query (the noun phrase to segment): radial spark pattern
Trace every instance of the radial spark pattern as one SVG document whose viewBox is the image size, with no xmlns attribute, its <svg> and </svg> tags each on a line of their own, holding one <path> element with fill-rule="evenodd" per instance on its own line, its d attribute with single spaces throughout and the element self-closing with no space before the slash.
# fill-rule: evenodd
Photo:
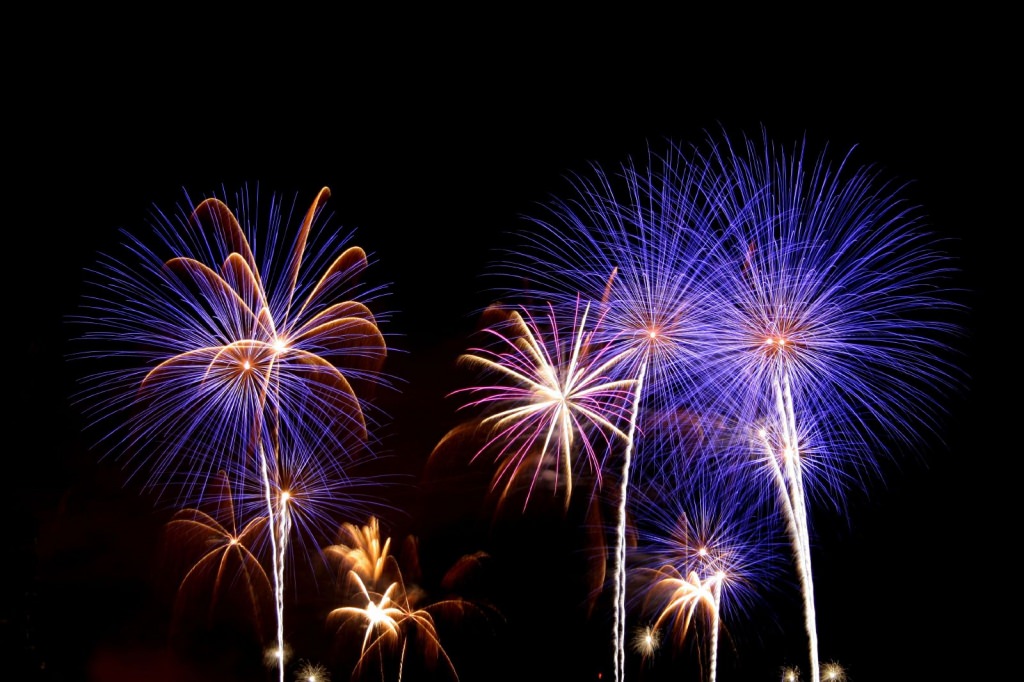
<svg viewBox="0 0 1024 682">
<path fill-rule="evenodd" d="M 339 450 L 355 452 L 367 437 L 366 406 L 356 394 L 383 382 L 384 339 L 366 303 L 382 291 L 359 286 L 359 276 L 368 265 L 365 252 L 330 231 L 324 240 L 313 240 L 313 227 L 324 220 L 322 212 L 330 191 L 323 188 L 290 234 L 287 223 L 294 208 L 271 196 L 261 253 L 252 244 L 261 234 L 254 219 L 260 210 L 258 192 L 240 191 L 237 216 L 221 198 L 209 197 L 173 216 L 157 211 L 153 226 L 160 248 L 149 247 L 146 240 L 129 235 L 124 256 L 102 256 L 92 273 L 92 288 L 76 321 L 84 327 L 79 340 L 87 346 L 75 356 L 96 362 L 77 398 L 103 435 L 102 446 L 123 457 L 157 489 L 175 486 L 180 504 L 201 501 L 205 484 L 218 471 L 250 470 L 261 448 L 274 468 L 284 458 L 315 458 L 322 470 L 340 466 Z M 280 245 L 291 235 L 291 250 L 282 252 Z"/>
<path fill-rule="evenodd" d="M 526 483 L 525 508 L 533 491 L 543 483 L 555 491 L 563 489 L 566 507 L 571 497 L 574 476 L 585 466 L 600 479 L 604 459 L 612 452 L 614 441 L 624 442 L 633 382 L 614 378 L 617 365 L 626 355 L 608 353 L 608 343 L 593 343 L 593 328 L 601 325 L 590 316 L 590 306 L 577 302 L 570 324 L 562 321 L 551 306 L 543 318 L 534 317 L 529 311 L 494 311 L 503 317 L 485 330 L 495 341 L 495 346 L 475 349 L 460 358 L 494 382 L 461 389 L 455 394 L 468 394 L 473 398 L 463 406 L 487 410 L 482 423 L 487 430 L 487 441 L 477 454 L 492 453 L 499 466 L 494 483 L 503 486 L 506 496 L 515 484 Z"/>
</svg>

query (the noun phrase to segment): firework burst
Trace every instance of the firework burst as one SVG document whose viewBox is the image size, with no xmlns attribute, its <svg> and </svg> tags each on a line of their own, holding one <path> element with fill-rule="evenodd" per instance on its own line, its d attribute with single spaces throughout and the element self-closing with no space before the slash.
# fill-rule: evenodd
<svg viewBox="0 0 1024 682">
<path fill-rule="evenodd" d="M 590 175 L 572 175 L 567 198 L 554 198 L 546 207 L 546 213 L 531 219 L 533 227 L 525 236 L 525 245 L 499 266 L 499 275 L 528 283 L 510 292 L 527 298 L 538 296 L 564 305 L 581 295 L 600 303 L 601 324 L 597 337 L 622 359 L 616 370 L 619 376 L 634 381 L 627 438 L 619 481 L 614 580 L 616 680 L 624 676 L 626 577 L 626 512 L 634 457 L 644 454 L 637 439 L 640 419 L 670 428 L 703 416 L 692 409 L 702 388 L 700 364 L 714 342 L 709 333 L 713 316 L 710 268 L 718 245 L 713 228 L 728 203 L 727 176 L 709 173 L 709 167 L 685 162 L 681 147 L 672 144 L 663 156 L 649 152 L 644 164 L 630 160 L 613 173 L 593 165 Z"/>
<path fill-rule="evenodd" d="M 190 566 L 181 579 L 175 600 L 174 617 L 176 627 L 196 604 L 206 604 L 207 627 L 222 613 L 243 613 L 261 638 L 265 633 L 266 612 L 273 595 L 270 580 L 253 550 L 259 545 L 266 532 L 267 518 L 263 516 L 253 518 L 239 530 L 234 502 L 227 477 L 221 474 L 222 491 L 211 501 L 217 506 L 213 514 L 197 509 L 183 509 L 174 514 L 167 524 L 165 535 L 170 550 L 187 560 Z"/>
<path fill-rule="evenodd" d="M 661 643 L 661 638 L 660 631 L 652 625 L 648 625 L 636 629 L 632 641 L 632 649 L 637 653 L 645 660 L 653 657 L 655 653 L 659 648 Z"/>
<path fill-rule="evenodd" d="M 188 206 L 176 219 L 157 211 L 155 228 L 166 254 L 162 256 L 135 237 L 125 243 L 132 261 L 103 257 L 92 273 L 97 288 L 74 321 L 87 325 L 81 341 L 95 345 L 78 356 L 113 364 L 88 376 L 80 397 L 94 426 L 110 428 L 101 443 L 146 474 L 148 484 L 161 490 L 177 485 L 178 502 L 202 501 L 213 474 L 225 470 L 238 490 L 246 479 L 258 478 L 269 523 L 278 618 L 278 651 L 283 651 L 283 598 L 286 558 L 293 526 L 316 507 L 298 503 L 311 490 L 336 482 L 343 470 L 342 461 L 363 452 L 368 439 L 367 414 L 357 392 L 385 383 L 380 372 L 387 346 L 367 303 L 380 291 L 357 287 L 358 277 L 368 266 L 364 250 L 329 235 L 324 249 L 313 248 L 313 226 L 323 221 L 324 205 L 331 193 L 324 187 L 302 216 L 290 250 L 282 258 L 277 244 L 286 239 L 286 208 L 278 196 L 271 197 L 262 261 L 257 260 L 256 242 L 259 196 L 244 190 L 236 197 L 239 208 L 234 213 L 223 198 L 212 197 Z M 302 491 L 290 489 L 301 481 Z"/>
<path fill-rule="evenodd" d="M 814 498 L 841 510 L 847 489 L 879 475 L 879 454 L 919 442 L 924 433 L 938 430 L 942 393 L 958 385 L 949 344 L 959 331 L 953 320 L 958 308 L 948 283 L 953 270 L 937 239 L 923 229 L 921 214 L 901 197 L 902 188 L 885 181 L 875 169 L 854 166 L 849 154 L 834 166 L 824 155 L 811 160 L 804 144 L 787 151 L 771 143 L 766 135 L 760 144 L 749 138 L 741 148 L 725 139 L 709 144 L 706 161 L 732 180 L 732 213 L 722 229 L 721 267 L 715 267 L 716 348 L 707 358 L 705 378 L 718 389 L 708 407 L 716 414 L 727 414 L 739 433 L 748 432 L 741 457 L 761 469 L 786 516 L 802 586 L 813 682 L 820 682 L 808 511 Z"/>
<path fill-rule="evenodd" d="M 321 664 L 308 661 L 302 661 L 296 672 L 295 682 L 330 682 L 330 674 L 327 668 Z"/>
<path fill-rule="evenodd" d="M 448 674 L 457 679 L 454 663 L 441 643 L 438 620 L 460 620 L 470 614 L 485 621 L 498 614 L 488 605 L 453 596 L 428 603 L 426 590 L 412 581 L 419 580 L 419 555 L 415 536 L 406 537 L 404 556 L 408 568 L 405 576 L 397 558 L 390 553 L 391 537 L 381 538 L 379 519 L 372 517 L 367 525 L 343 524 L 339 532 L 339 542 L 324 550 L 338 566 L 338 584 L 342 598 L 348 603 L 329 611 L 326 625 L 336 630 L 339 641 L 347 641 L 347 635 L 355 627 L 361 628 L 362 638 L 359 657 L 352 676 L 357 677 L 365 672 L 372 661 L 377 660 L 381 677 L 385 677 L 391 665 L 398 680 L 402 678 L 411 647 L 432 670 L 441 662 Z M 462 581 L 479 570 L 485 553 L 463 556 L 446 573 L 441 583 L 442 588 L 451 594 Z"/>
<path fill-rule="evenodd" d="M 499 464 L 494 486 L 504 484 L 503 498 L 509 494 L 513 485 L 524 479 L 528 482 L 524 503 L 525 509 L 534 490 L 544 481 L 556 491 L 562 486 L 566 508 L 572 495 L 574 472 L 585 466 L 595 473 L 600 486 L 601 469 L 615 441 L 628 439 L 621 426 L 627 423 L 632 380 L 613 379 L 612 370 L 626 355 L 608 353 L 606 344 L 594 345 L 592 328 L 587 327 L 590 307 L 577 302 L 568 334 L 561 326 L 553 306 L 549 306 L 545 318 L 536 318 L 527 311 L 493 309 L 502 319 L 484 330 L 497 341 L 497 349 L 479 348 L 461 356 L 460 360 L 500 380 L 493 383 L 460 389 L 454 393 L 474 396 L 463 406 L 490 409 L 480 424 L 489 431 L 486 443 L 475 456 L 493 451 Z"/>
<path fill-rule="evenodd" d="M 368 262 L 361 248 L 347 245 L 348 236 L 329 235 L 322 249 L 313 249 L 312 227 L 323 221 L 323 207 L 330 193 L 324 187 L 303 216 L 291 251 L 281 258 L 279 242 L 286 238 L 284 205 L 278 196 L 271 199 L 262 262 L 249 243 L 260 235 L 255 222 L 244 226 L 221 198 L 207 198 L 175 217 L 157 211 L 153 227 L 165 256 L 129 235 L 126 258 L 102 257 L 90 274 L 93 287 L 74 323 L 85 327 L 77 341 L 90 346 L 74 356 L 106 365 L 88 376 L 76 397 L 96 427 L 107 427 L 100 443 L 144 473 L 152 487 L 179 486 L 178 503 L 199 502 L 206 481 L 222 468 L 231 474 L 251 468 L 248 460 L 261 448 L 281 454 L 316 452 L 321 441 L 354 447 L 367 438 L 365 407 L 355 392 L 385 381 L 379 371 L 387 350 L 375 317 L 365 305 L 382 291 L 358 286 Z M 236 197 L 243 221 L 259 208 L 259 197 L 245 190 Z M 313 268 L 324 268 L 314 279 L 307 274 Z M 288 438 L 288 448 L 275 445 Z"/>
<path fill-rule="evenodd" d="M 800 673 L 799 668 L 792 666 L 786 666 L 781 669 L 781 682 L 800 682 Z"/>
<path fill-rule="evenodd" d="M 709 680 L 716 680 L 720 634 L 749 619 L 754 606 L 784 581 L 771 521 L 772 507 L 764 508 L 746 479 L 707 464 L 715 462 L 706 456 L 698 461 L 678 452 L 674 437 L 656 443 L 664 452 L 663 459 L 677 459 L 678 466 L 665 468 L 663 477 L 648 484 L 642 493 L 634 496 L 632 507 L 637 539 L 631 571 L 635 578 L 633 593 L 646 617 L 654 609 L 656 627 L 669 626 L 679 645 L 684 643 L 698 612 L 706 614 Z"/>
<path fill-rule="evenodd" d="M 820 677 L 827 682 L 846 682 L 847 678 L 846 671 L 839 663 L 832 661 L 831 661 L 822 665 Z"/>
</svg>

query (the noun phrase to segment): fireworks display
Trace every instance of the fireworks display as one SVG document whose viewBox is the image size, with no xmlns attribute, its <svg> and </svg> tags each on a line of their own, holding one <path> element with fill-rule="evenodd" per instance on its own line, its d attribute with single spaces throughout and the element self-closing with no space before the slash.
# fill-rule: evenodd
<svg viewBox="0 0 1024 682">
<path fill-rule="evenodd" d="M 122 465 L 126 489 L 145 491 L 166 509 L 160 569 L 174 585 L 168 631 L 179 656 L 204 656 L 203 638 L 225 642 L 275 681 L 477 679 L 511 627 L 526 632 L 502 653 L 511 660 L 558 657 L 559 605 L 573 604 L 592 660 L 556 663 L 550 673 L 590 680 L 664 679 L 685 671 L 706 682 L 741 680 L 746 662 L 776 655 L 762 649 L 774 628 L 787 640 L 764 679 L 852 680 L 845 641 L 817 624 L 835 605 L 816 590 L 831 518 L 857 526 L 848 508 L 886 479 L 890 466 L 917 457 L 945 428 L 949 399 L 965 381 L 955 350 L 963 335 L 953 247 L 931 233 L 904 185 L 846 152 L 777 143 L 763 128 L 758 138 L 713 131 L 694 141 L 647 142 L 642 154 L 589 166 L 522 219 L 509 244 L 480 269 L 489 282 L 476 327 L 449 347 L 444 385 L 407 387 L 410 395 L 430 395 L 430 413 L 456 401 L 445 421 L 417 421 L 424 433 L 441 434 L 434 449 L 417 452 L 404 441 L 391 451 L 390 411 L 407 378 L 392 372 L 398 313 L 382 307 L 393 286 L 373 285 L 374 257 L 334 224 L 325 186 L 309 202 L 246 186 L 153 210 L 149 233 L 131 229 L 87 267 L 73 331 L 72 366 L 86 368 L 71 398 L 102 462 Z M 448 466 L 452 496 L 441 509 L 389 484 L 441 451 L 466 464 L 465 479 Z M 583 519 L 579 546 L 557 549 L 588 558 L 586 577 L 561 571 L 534 529 Z M 484 473 L 485 496 L 502 511 L 500 522 L 480 523 L 470 470 Z M 513 548 L 498 535 L 519 521 L 532 524 Z M 799 627 L 769 616 L 781 606 L 799 614 Z M 535 638 L 524 613 L 550 623 Z M 525 566 L 520 586 L 502 566 Z M 452 530 L 430 524 L 434 515 L 460 524 Z M 583 599 L 565 584 L 588 582 Z M 433 533 L 421 544 L 415 528 Z"/>
</svg>

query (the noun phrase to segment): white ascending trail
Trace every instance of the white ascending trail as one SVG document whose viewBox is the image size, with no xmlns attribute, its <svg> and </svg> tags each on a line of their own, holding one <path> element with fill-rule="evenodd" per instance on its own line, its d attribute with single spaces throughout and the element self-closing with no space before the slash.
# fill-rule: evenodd
<svg viewBox="0 0 1024 682">
<path fill-rule="evenodd" d="M 281 524 L 282 537 L 279 550 L 277 539 L 278 531 L 275 526 L 275 518 L 274 507 L 266 457 L 261 447 L 260 451 L 261 471 L 269 518 L 270 536 L 272 552 L 272 566 L 275 584 L 275 604 L 277 620 L 277 637 L 278 645 L 276 657 L 278 661 L 279 675 L 279 682 L 284 682 L 284 673 L 285 665 L 284 656 L 283 615 L 283 593 L 284 543 L 287 536 L 283 532 L 290 523 L 285 505 L 282 505 Z"/>
<path fill-rule="evenodd" d="M 711 647 L 710 658 L 711 656 L 709 682 L 716 682 L 717 672 L 717 663 L 718 645 L 721 616 L 720 614 L 722 582 L 725 576 L 720 573 L 715 578 L 715 582 L 713 588 L 713 598 L 714 606 L 712 616 Z"/>
<path fill-rule="evenodd" d="M 787 508 L 791 521 L 791 530 L 795 535 L 793 542 L 797 556 L 798 571 L 800 575 L 804 606 L 805 626 L 809 641 L 809 653 L 811 672 L 811 682 L 820 682 L 816 617 L 806 502 L 804 491 L 799 439 L 789 375 L 783 371 L 781 379 L 776 376 L 773 386 L 783 443 L 783 461 L 785 468 L 785 478 L 788 484 L 782 492 L 787 498 Z"/>
<path fill-rule="evenodd" d="M 279 526 L 277 546 L 278 558 L 276 569 L 278 573 L 276 580 L 277 588 L 278 634 L 278 649 L 281 662 L 280 669 L 280 681 L 284 682 L 285 658 L 286 654 L 284 640 L 283 622 L 284 608 L 285 560 L 287 544 L 290 534 L 291 524 L 287 493 L 284 493 L 281 501 L 279 515 Z"/>
<path fill-rule="evenodd" d="M 625 638 L 626 554 L 625 543 L 626 521 L 626 506 L 629 483 L 629 476 L 641 395 L 647 367 L 646 360 L 642 365 L 636 381 L 633 404 L 624 458 L 618 505 L 617 538 L 614 593 L 615 609 L 615 622 L 613 627 L 615 680 L 621 682 L 625 679 Z"/>
</svg>

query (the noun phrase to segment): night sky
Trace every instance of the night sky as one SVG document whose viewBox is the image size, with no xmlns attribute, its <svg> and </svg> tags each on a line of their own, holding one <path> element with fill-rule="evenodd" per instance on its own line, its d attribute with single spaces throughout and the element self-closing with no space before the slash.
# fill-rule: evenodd
<svg viewBox="0 0 1024 682">
<path fill-rule="evenodd" d="M 66 360 L 87 266 L 117 242 L 119 228 L 144 237 L 151 207 L 173 208 L 185 190 L 196 197 L 253 184 L 309 203 L 323 185 L 331 189 L 332 224 L 352 231 L 371 257 L 370 278 L 388 284 L 388 330 L 398 347 L 387 367 L 401 388 L 382 397 L 381 454 L 406 483 L 390 494 L 392 533 L 417 535 L 426 590 L 462 555 L 484 550 L 489 555 L 474 589 L 495 603 L 505 618 L 490 634 L 479 628 L 451 631 L 450 648 L 461 680 L 611 679 L 610 618 L 606 604 L 587 614 L 585 516 L 575 508 L 565 517 L 545 507 L 491 524 L 486 515 L 481 471 L 447 472 L 427 483 L 424 471 L 432 449 L 461 418 L 448 392 L 469 380 L 455 365 L 490 298 L 481 274 L 538 205 L 564 188 L 563 176 L 595 162 L 611 166 L 667 141 L 698 142 L 709 129 L 758 135 L 762 124 L 775 142 L 809 141 L 878 165 L 888 176 L 912 181 L 910 196 L 924 207 L 930 228 L 952 240 L 969 309 L 962 364 L 970 377 L 964 390 L 948 397 L 944 431 L 917 460 L 902 461 L 837 519 L 822 510 L 813 554 L 821 659 L 844 664 L 850 680 L 985 679 L 1014 655 L 1002 650 L 995 606 L 1011 597 L 1017 563 L 1002 558 L 1010 519 L 1006 494 L 1015 447 L 1003 428 L 1008 378 L 1004 333 L 995 323 L 1007 319 L 1005 273 L 1017 220 L 1005 178 L 1011 163 L 1001 59 L 983 52 L 967 56 L 938 38 L 878 36 L 865 43 L 793 45 L 772 56 L 752 49 L 710 68 L 710 54 L 613 49 L 610 37 L 590 50 L 539 54 L 532 44 L 422 40 L 368 49 L 320 44 L 314 57 L 288 51 L 251 54 L 242 39 L 195 52 L 170 39 L 126 38 L 115 43 L 67 35 L 60 67 L 41 78 L 17 78 L 14 176 L 9 231 L 22 246 L 7 252 L 15 300 L 27 307 L 9 339 L 29 349 L 11 355 L 16 382 L 7 452 L 12 517 L 1 625 L 5 659 L 18 668 L 20 680 L 274 680 L 245 632 L 218 631 L 183 653 L 167 645 L 171 586 L 160 537 L 171 510 L 97 450 L 71 397 L 82 369 Z M 718 680 L 775 680 L 782 665 L 808 666 L 798 593 L 779 590 L 754 612 L 762 621 L 735 624 L 735 648 L 720 663 Z M 331 662 L 318 598 L 308 596 L 289 615 L 294 657 Z M 631 658 L 630 679 L 680 679 L 688 664 L 665 649 L 648 669 Z M 211 45 L 204 32 L 195 30 L 188 40 Z"/>
</svg>

